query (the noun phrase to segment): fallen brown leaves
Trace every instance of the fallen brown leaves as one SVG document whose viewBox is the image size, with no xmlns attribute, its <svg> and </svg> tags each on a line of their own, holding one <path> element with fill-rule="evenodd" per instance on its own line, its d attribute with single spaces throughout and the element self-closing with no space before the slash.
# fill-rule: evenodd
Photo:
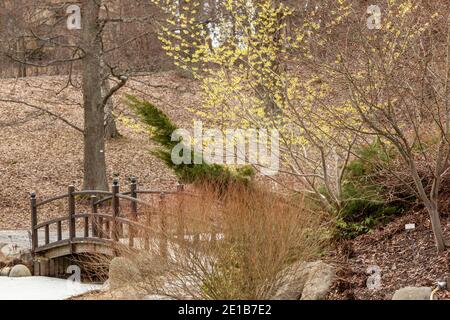
<svg viewBox="0 0 450 320">
<path fill-rule="evenodd" d="M 82 185 L 83 169 L 83 151 L 82 134 L 61 121 L 29 106 L 13 103 L 0 103 L 0 229 L 20 229 L 29 228 L 30 215 L 29 204 L 29 192 L 36 191 L 40 199 L 65 193 L 69 184 L 74 183 L 79 189 Z M 176 179 L 163 163 L 149 153 L 156 146 L 150 141 L 146 133 L 138 132 L 120 122 L 118 126 L 123 137 L 107 143 L 107 172 L 110 179 L 119 174 L 122 184 L 127 184 L 127 179 L 132 176 L 138 176 L 140 188 L 166 190 L 175 188 Z M 16 80 L 12 79 L 0 80 L 0 99 L 15 99 L 45 108 L 82 128 L 83 122 L 82 96 L 80 90 L 72 87 L 60 90 L 66 86 L 67 78 L 61 77 L 37 77 Z M 130 83 L 128 87 L 115 96 L 116 114 L 131 114 L 122 100 L 124 91 L 149 99 L 164 110 L 178 123 L 183 123 L 190 118 L 187 108 L 196 107 L 198 99 L 190 79 L 180 77 L 175 73 L 169 72 L 143 77 Z M 64 203 L 44 208 L 38 212 L 41 219 L 60 216 Z"/>
<path fill-rule="evenodd" d="M 339 278 L 327 299 L 391 299 L 394 292 L 399 289 L 408 286 L 426 286 L 435 287 L 438 280 L 446 276 L 450 276 L 450 251 L 437 255 L 429 220 L 425 211 L 418 211 L 404 216 L 385 226 L 352 240 L 337 244 L 337 253 L 333 253 L 330 259 L 338 263 L 341 267 L 338 273 Z M 369 266 L 378 265 L 381 269 L 381 288 L 374 290 L 367 289 L 367 280 L 369 276 L 366 272 Z M 443 217 L 443 222 L 446 238 L 450 240 L 450 217 Z M 409 232 L 404 231 L 406 223 L 416 223 L 416 230 Z M 440 298 L 446 298 L 444 293 Z"/>
</svg>

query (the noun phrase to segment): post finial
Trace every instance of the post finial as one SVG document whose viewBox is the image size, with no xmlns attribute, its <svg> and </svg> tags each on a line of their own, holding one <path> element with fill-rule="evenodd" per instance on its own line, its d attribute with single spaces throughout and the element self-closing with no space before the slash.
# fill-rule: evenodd
<svg viewBox="0 0 450 320">
<path fill-rule="evenodd" d="M 131 183 L 136 184 L 137 182 L 137 178 L 133 176 L 132 178 L 131 176 Z"/>
<path fill-rule="evenodd" d="M 36 191 L 35 193 L 34 191 L 30 193 L 30 196 L 32 199 L 36 199 Z"/>
<path fill-rule="evenodd" d="M 113 186 L 118 186 L 119 184 L 119 178 L 115 177 L 113 180 Z"/>
</svg>

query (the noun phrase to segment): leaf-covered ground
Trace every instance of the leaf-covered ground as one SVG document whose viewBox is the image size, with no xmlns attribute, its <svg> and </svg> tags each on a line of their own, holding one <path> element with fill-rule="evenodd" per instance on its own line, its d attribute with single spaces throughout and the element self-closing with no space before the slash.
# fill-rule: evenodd
<svg viewBox="0 0 450 320">
<path fill-rule="evenodd" d="M 450 249 L 438 255 L 434 243 L 433 235 L 427 213 L 422 210 L 405 215 L 386 225 L 350 241 L 346 241 L 338 244 L 331 258 L 339 267 L 338 278 L 328 299 L 355 299 L 359 300 L 390 299 L 396 290 L 409 286 L 423 286 L 436 287 L 437 280 L 450 276 Z M 368 270 L 369 266 L 379 266 L 381 273 L 381 286 L 376 289 L 368 289 L 367 282 L 369 277 Z M 446 239 L 450 240 L 450 220 L 449 216 L 444 216 L 442 223 L 445 230 Z M 412 231 L 405 231 L 405 224 L 416 223 L 416 229 Z M 450 294 L 439 296 L 444 299 L 450 299 Z"/>
<path fill-rule="evenodd" d="M 64 193 L 70 183 L 74 183 L 79 189 L 82 185 L 83 169 L 83 143 L 82 134 L 65 123 L 39 109 L 43 108 L 67 120 L 76 127 L 83 127 L 83 110 L 81 106 L 82 97 L 80 89 L 66 88 L 67 77 L 38 77 L 34 78 L 0 80 L 0 99 L 26 102 L 32 106 L 9 102 L 0 102 L 0 229 L 20 229 L 29 228 L 30 215 L 29 204 L 29 192 L 36 191 L 40 199 Z M 141 130 L 130 119 L 131 113 L 123 102 L 123 94 L 127 92 L 146 98 L 162 108 L 175 122 L 185 124 L 189 129 L 192 121 L 187 109 L 196 106 L 198 99 L 191 80 L 170 72 L 155 74 L 143 77 L 129 83 L 126 89 L 116 94 L 114 101 L 119 118 L 118 125 L 122 138 L 108 142 L 106 151 L 108 176 L 111 180 L 117 173 L 123 184 L 127 184 L 127 179 L 132 176 L 138 176 L 140 185 L 145 189 L 169 190 L 176 187 L 176 178 L 160 161 L 150 154 L 150 150 L 155 147 L 150 141 L 147 134 Z M 64 205 L 47 206 L 39 211 L 40 220 L 61 215 Z"/>
</svg>

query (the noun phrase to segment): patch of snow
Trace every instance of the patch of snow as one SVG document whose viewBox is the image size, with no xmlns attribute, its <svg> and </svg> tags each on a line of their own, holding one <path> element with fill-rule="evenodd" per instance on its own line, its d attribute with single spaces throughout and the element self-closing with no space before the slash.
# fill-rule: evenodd
<svg viewBox="0 0 450 320">
<path fill-rule="evenodd" d="M 102 285 L 88 284 L 84 284 L 74 283 L 68 280 L 42 277 L 12 278 L 6 277 L 0 277 L 0 300 L 63 300 L 74 296 L 83 294 L 92 291 L 101 289 Z"/>
<path fill-rule="evenodd" d="M 31 249 L 31 239 L 28 230 L 0 230 L 0 244 L 13 244 L 17 246 L 21 249 Z M 38 235 L 39 245 L 44 245 L 45 237 L 45 230 L 39 230 Z M 50 231 L 49 235 L 51 243 L 57 241 L 57 231 Z M 62 235 L 63 240 L 69 238 L 69 233 L 67 230 L 63 230 Z M 84 230 L 77 230 L 76 237 L 84 237 Z"/>
</svg>

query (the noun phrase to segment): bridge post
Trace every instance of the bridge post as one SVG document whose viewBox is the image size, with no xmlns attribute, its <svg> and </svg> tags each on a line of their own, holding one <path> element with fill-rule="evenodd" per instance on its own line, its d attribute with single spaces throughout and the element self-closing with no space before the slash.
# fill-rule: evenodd
<svg viewBox="0 0 450 320">
<path fill-rule="evenodd" d="M 137 180 L 136 176 L 131 178 L 130 190 L 131 194 L 130 195 L 132 198 L 137 199 Z M 138 220 L 137 207 L 137 202 L 133 201 L 131 203 L 131 220 L 136 221 Z M 132 225 L 129 225 L 129 247 L 131 248 L 135 247 L 134 246 L 135 231 Z"/>
<path fill-rule="evenodd" d="M 75 206 L 75 198 L 74 194 L 75 190 L 75 186 L 71 184 L 68 188 L 68 200 L 69 220 L 69 241 L 71 249 L 71 253 L 72 251 L 72 242 L 75 237 L 76 239 L 76 235 Z"/>
<path fill-rule="evenodd" d="M 137 199 L 137 178 L 132 176 L 131 181 L 130 189 L 131 193 L 131 197 Z M 131 212 L 133 220 L 137 220 L 138 216 L 137 215 L 137 203 L 133 201 L 131 203 Z"/>
<path fill-rule="evenodd" d="M 113 182 L 112 191 L 112 211 L 113 215 L 112 228 L 111 232 L 112 234 L 112 239 L 115 243 L 119 241 L 119 228 L 117 220 L 117 217 L 119 217 L 119 213 L 120 206 L 119 197 L 117 197 L 117 195 L 120 191 L 119 181 L 116 177 Z"/>
<path fill-rule="evenodd" d="M 31 208 L 31 227 L 32 253 L 34 254 L 38 246 L 38 230 L 36 230 L 37 222 L 37 218 L 36 193 L 34 192 L 30 194 Z"/>
</svg>

